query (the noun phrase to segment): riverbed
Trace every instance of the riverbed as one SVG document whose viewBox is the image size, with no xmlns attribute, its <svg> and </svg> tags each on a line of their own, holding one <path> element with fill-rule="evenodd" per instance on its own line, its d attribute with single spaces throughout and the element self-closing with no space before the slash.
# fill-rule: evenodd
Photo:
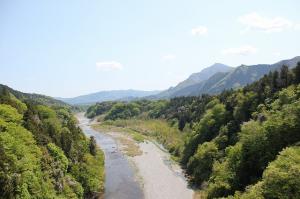
<svg viewBox="0 0 300 199">
<path fill-rule="evenodd" d="M 106 134 L 96 131 L 91 128 L 89 119 L 85 118 L 83 114 L 77 114 L 79 125 L 82 130 L 87 137 L 94 136 L 98 145 L 99 145 L 104 152 L 105 156 L 105 190 L 104 199 L 140 199 L 145 198 L 144 195 L 143 190 L 141 185 L 136 177 L 136 172 L 134 167 L 119 149 L 117 142 L 110 136 Z"/>
<path fill-rule="evenodd" d="M 194 191 L 189 187 L 181 169 L 175 162 L 171 161 L 170 155 L 163 149 L 163 147 L 149 140 L 141 143 L 134 143 L 138 146 L 141 153 L 132 157 L 133 156 L 127 156 L 123 149 L 127 147 L 124 144 L 124 137 L 132 142 L 133 140 L 126 133 L 118 132 L 102 133 L 91 128 L 90 121 L 82 115 L 76 115 L 86 136 L 95 136 L 97 143 L 105 153 L 105 170 L 106 174 L 105 189 L 105 198 L 110 199 L 114 198 L 115 199 L 143 199 L 193 199 Z"/>
</svg>

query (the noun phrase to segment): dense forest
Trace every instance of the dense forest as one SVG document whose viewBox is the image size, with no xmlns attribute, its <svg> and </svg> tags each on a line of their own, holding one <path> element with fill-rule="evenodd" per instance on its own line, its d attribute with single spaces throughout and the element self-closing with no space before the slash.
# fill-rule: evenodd
<svg viewBox="0 0 300 199">
<path fill-rule="evenodd" d="M 47 198 L 94 198 L 102 195 L 104 187 L 104 155 L 96 146 L 95 139 L 87 139 L 77 125 L 77 121 L 71 113 L 70 106 L 46 96 L 22 93 L 1 85 L 0 88 L 0 193 L 2 199 L 19 198 L 25 199 L 40 198 L 38 199 Z"/>
<path fill-rule="evenodd" d="M 167 148 L 170 152 L 181 164 L 190 178 L 191 184 L 199 188 L 203 196 L 207 198 L 243 198 L 247 199 L 260 198 L 300 198 L 300 83 L 300 62 L 294 69 L 290 69 L 286 66 L 282 66 L 279 71 L 274 71 L 264 76 L 258 81 L 237 90 L 227 90 L 217 95 L 203 95 L 196 97 L 180 97 L 169 100 L 163 100 L 155 101 L 143 100 L 128 102 L 102 102 L 88 108 L 86 115 L 90 118 L 98 117 L 103 123 L 120 124 L 133 124 L 136 120 L 136 126 L 140 126 L 140 121 L 166 121 L 170 127 L 176 127 L 176 131 L 169 130 L 164 134 L 160 134 L 154 127 L 152 135 Z"/>
</svg>

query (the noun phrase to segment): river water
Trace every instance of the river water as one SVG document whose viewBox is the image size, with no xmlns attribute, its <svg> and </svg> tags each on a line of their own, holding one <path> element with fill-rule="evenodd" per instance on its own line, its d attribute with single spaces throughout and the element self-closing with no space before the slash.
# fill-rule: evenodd
<svg viewBox="0 0 300 199">
<path fill-rule="evenodd" d="M 105 156 L 105 190 L 104 199 L 143 199 L 144 197 L 143 191 L 140 185 L 136 179 L 134 169 L 127 159 L 121 152 L 118 148 L 116 141 L 110 136 L 100 132 L 93 130 L 90 126 L 90 120 L 82 115 L 84 114 L 78 114 L 77 117 L 79 121 L 79 125 L 82 130 L 87 137 L 94 136 L 98 144 L 104 152 Z"/>
</svg>

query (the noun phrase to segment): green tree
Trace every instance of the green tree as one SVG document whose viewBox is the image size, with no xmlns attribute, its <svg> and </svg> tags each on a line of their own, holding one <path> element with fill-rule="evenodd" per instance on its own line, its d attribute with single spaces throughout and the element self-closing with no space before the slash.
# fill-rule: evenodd
<svg viewBox="0 0 300 199">
<path fill-rule="evenodd" d="M 182 162 L 183 164 L 187 164 L 189 160 L 189 159 L 196 151 L 198 147 L 198 145 L 203 143 L 207 141 L 210 141 L 218 135 L 219 130 L 222 125 L 224 125 L 225 119 L 226 109 L 225 111 L 225 106 L 218 101 L 220 100 L 215 99 L 208 103 L 206 107 L 207 109 L 201 120 L 195 125 L 193 134 L 191 136 L 188 140 L 185 146 L 185 148 L 183 152 Z"/>
<path fill-rule="evenodd" d="M 89 148 L 90 152 L 94 157 L 96 155 L 97 151 L 97 146 L 96 141 L 94 136 L 92 136 L 90 137 Z"/>
<path fill-rule="evenodd" d="M 258 198 L 272 198 L 293 199 L 300 198 L 300 146 L 295 146 L 291 147 L 285 149 L 280 153 L 275 161 L 271 162 L 264 172 L 263 175 L 262 180 L 254 185 L 248 188 L 245 193 L 241 194 L 242 193 L 236 193 L 235 198 L 247 199 Z"/>
<path fill-rule="evenodd" d="M 279 79 L 279 74 L 277 70 L 273 72 L 272 79 L 271 89 L 273 93 L 277 91 L 279 87 L 278 83 Z"/>
<path fill-rule="evenodd" d="M 7 122 L 11 122 L 21 124 L 23 116 L 21 114 L 20 115 L 16 109 L 9 105 L 4 104 L 0 104 L 0 118 Z"/>
<path fill-rule="evenodd" d="M 195 154 L 190 158 L 188 163 L 187 166 L 187 170 L 190 175 L 193 176 L 193 182 L 197 184 L 201 184 L 203 181 L 208 180 L 209 177 L 211 173 L 213 164 L 218 154 L 218 149 L 215 143 L 213 142 L 206 142 L 200 145 L 199 145 L 197 150 Z"/>
<path fill-rule="evenodd" d="M 300 83 L 300 62 L 298 62 L 297 65 L 294 70 L 295 76 L 295 83 L 298 84 Z"/>
<path fill-rule="evenodd" d="M 280 84 L 282 88 L 284 88 L 288 86 L 289 84 L 289 71 L 288 66 L 284 65 L 283 65 L 280 70 Z"/>
<path fill-rule="evenodd" d="M 41 151 L 35 142 L 31 133 L 19 125 L 11 122 L 6 122 L 0 118 L 0 130 L 1 128 L 0 137 L 0 191 L 1 195 L 0 198 L 55 198 L 55 191 L 47 175 L 43 174 L 40 164 L 42 155 Z"/>
</svg>

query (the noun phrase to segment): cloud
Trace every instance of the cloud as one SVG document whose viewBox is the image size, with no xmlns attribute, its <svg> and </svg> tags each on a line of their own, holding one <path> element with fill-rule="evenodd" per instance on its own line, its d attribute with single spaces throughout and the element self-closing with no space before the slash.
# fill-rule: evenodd
<svg viewBox="0 0 300 199">
<path fill-rule="evenodd" d="M 274 17 L 272 18 L 264 17 L 254 12 L 254 13 L 247 14 L 239 17 L 238 20 L 241 23 L 246 26 L 246 29 L 242 32 L 246 32 L 252 29 L 253 30 L 257 30 L 265 32 L 278 32 L 291 28 L 296 25 L 291 21 L 282 17 Z"/>
<path fill-rule="evenodd" d="M 162 60 L 166 61 L 170 61 L 175 59 L 177 57 L 173 54 L 167 54 L 163 56 L 162 55 Z"/>
<path fill-rule="evenodd" d="M 123 65 L 121 63 L 114 61 L 108 61 L 106 62 L 97 62 L 96 65 L 97 70 L 102 71 L 108 71 L 121 70 L 123 69 Z"/>
<path fill-rule="evenodd" d="M 203 26 L 199 26 L 197 27 L 196 27 L 191 30 L 191 34 L 195 36 L 200 36 L 205 35 L 209 32 L 208 31 L 207 27 Z"/>
<path fill-rule="evenodd" d="M 253 54 L 257 52 L 257 48 L 254 47 L 249 45 L 246 45 L 244 46 L 233 48 L 224 49 L 222 52 L 222 54 L 227 55 L 246 55 Z"/>
<path fill-rule="evenodd" d="M 295 31 L 296 30 L 300 30 L 300 23 L 296 24 L 294 26 Z"/>
</svg>

